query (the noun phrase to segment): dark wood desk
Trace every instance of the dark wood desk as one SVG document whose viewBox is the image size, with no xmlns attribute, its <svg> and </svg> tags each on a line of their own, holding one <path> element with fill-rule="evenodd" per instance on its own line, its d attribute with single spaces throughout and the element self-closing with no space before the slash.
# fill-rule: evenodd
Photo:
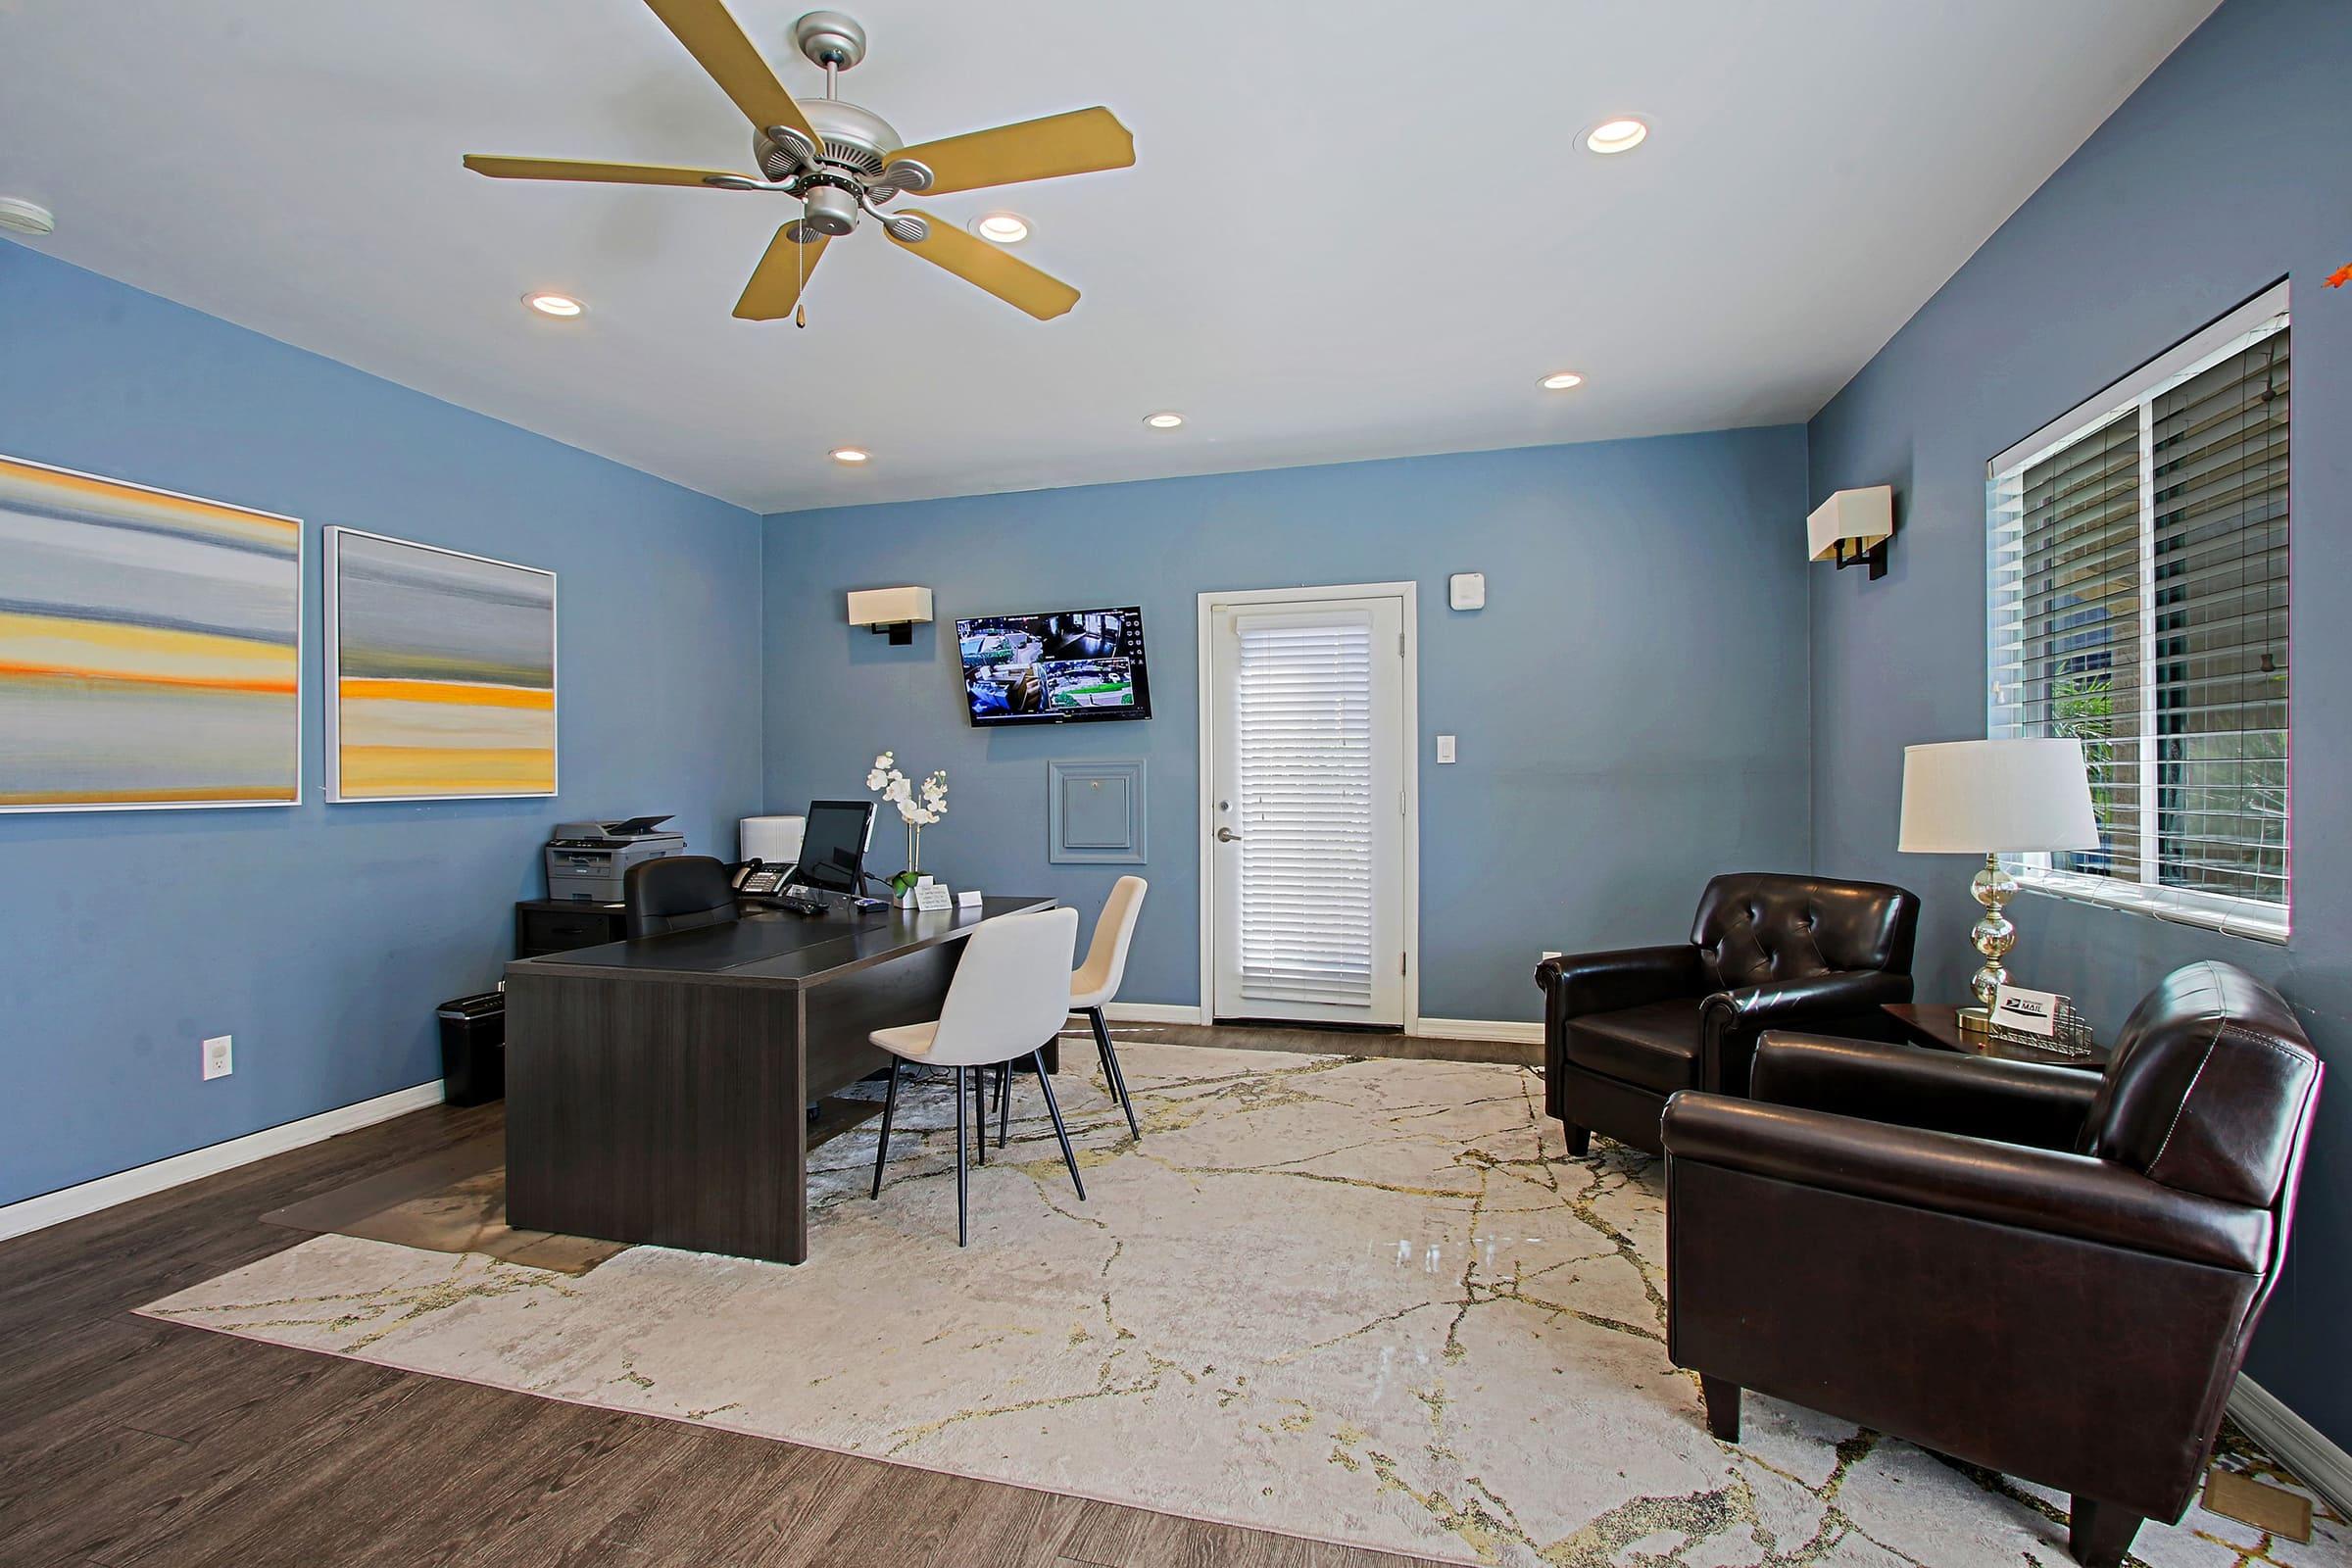
<svg viewBox="0 0 2352 1568">
<path fill-rule="evenodd" d="M 937 1017 L 966 935 L 984 918 L 1054 906 L 1053 898 L 989 898 L 978 911 L 832 910 L 820 918 L 763 912 L 724 925 L 514 960 L 506 967 L 508 1200 L 510 1222 L 519 1228 L 800 1263 L 808 1254 L 807 1159 L 811 1136 L 805 1108 L 889 1063 L 866 1037 L 871 1030 Z"/>
<path fill-rule="evenodd" d="M 1950 1004 L 1883 1004 L 1883 1008 L 1892 1019 L 1905 1040 L 1921 1046 L 1994 1058 L 2062 1066 L 2102 1073 L 2109 1055 L 2108 1048 L 2092 1043 L 2088 1054 L 2074 1054 L 2023 1042 L 1962 1029 L 1959 1023 L 1959 1006 Z"/>
</svg>

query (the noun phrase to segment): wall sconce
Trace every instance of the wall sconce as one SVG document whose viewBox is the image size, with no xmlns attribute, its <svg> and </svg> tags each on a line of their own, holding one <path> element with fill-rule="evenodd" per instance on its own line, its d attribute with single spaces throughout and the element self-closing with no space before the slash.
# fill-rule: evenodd
<svg viewBox="0 0 2352 1568">
<path fill-rule="evenodd" d="M 1834 561 L 1838 568 L 1867 563 L 1871 581 L 1886 575 L 1887 545 L 1893 530 L 1891 486 L 1881 486 L 1836 491 L 1807 517 L 1810 562 Z"/>
<path fill-rule="evenodd" d="M 868 626 L 876 634 L 887 632 L 892 646 L 906 646 L 912 643 L 914 623 L 933 621 L 933 593 L 928 587 L 905 586 L 848 592 L 847 599 L 849 623 Z"/>
</svg>

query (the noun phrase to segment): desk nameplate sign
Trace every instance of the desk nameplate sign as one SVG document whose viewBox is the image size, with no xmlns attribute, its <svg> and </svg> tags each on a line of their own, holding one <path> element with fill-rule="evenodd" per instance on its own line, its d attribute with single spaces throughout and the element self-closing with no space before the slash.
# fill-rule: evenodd
<svg viewBox="0 0 2352 1568">
<path fill-rule="evenodd" d="M 956 902 L 959 907 L 970 908 L 977 908 L 982 906 L 983 896 L 979 890 L 966 890 L 956 895 Z"/>
<path fill-rule="evenodd" d="M 922 911 L 943 911 L 954 907 L 951 891 L 946 885 L 926 880 L 914 889 L 916 907 Z"/>
</svg>

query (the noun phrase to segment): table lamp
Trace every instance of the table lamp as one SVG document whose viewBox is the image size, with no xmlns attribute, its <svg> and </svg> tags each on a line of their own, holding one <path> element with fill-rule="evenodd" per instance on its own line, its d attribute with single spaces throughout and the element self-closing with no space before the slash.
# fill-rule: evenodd
<svg viewBox="0 0 2352 1568">
<path fill-rule="evenodd" d="M 1950 742 L 1906 746 L 1898 849 L 1904 853 L 1984 855 L 1984 863 L 1972 882 L 1972 893 L 1985 910 L 1971 932 L 1972 944 L 1984 960 L 1970 982 L 1979 1006 L 1960 1010 L 1962 1027 L 1988 1032 L 1995 989 L 2009 979 L 2002 960 L 2015 945 L 2016 929 L 2005 910 L 2019 884 L 1998 862 L 1999 854 L 2097 849 L 2101 843 L 2080 741 L 2072 739 L 2004 739 Z"/>
</svg>

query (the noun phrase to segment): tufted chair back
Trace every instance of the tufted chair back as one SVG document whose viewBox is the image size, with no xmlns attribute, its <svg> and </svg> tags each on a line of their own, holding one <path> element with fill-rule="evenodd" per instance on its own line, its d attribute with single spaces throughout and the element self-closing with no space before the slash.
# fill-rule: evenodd
<svg viewBox="0 0 2352 1568">
<path fill-rule="evenodd" d="M 2128 1166 L 2168 1187 L 2252 1207 L 2268 1207 L 2280 1200 L 2307 1137 L 2322 1074 L 2317 1056 L 2283 998 L 2246 972 L 2230 964 L 2205 960 L 2174 971 L 2145 998 L 2125 1026 L 2086 1122 L 2082 1152 Z"/>
<path fill-rule="evenodd" d="M 1768 873 L 1730 873 L 1714 877 L 1705 888 L 1694 919 L 1691 937 L 1711 990 L 1727 990 L 1785 982 L 1830 971 L 1872 970 L 1908 974 L 1911 970 L 1919 905 L 1915 895 L 1891 885 Z"/>
</svg>

